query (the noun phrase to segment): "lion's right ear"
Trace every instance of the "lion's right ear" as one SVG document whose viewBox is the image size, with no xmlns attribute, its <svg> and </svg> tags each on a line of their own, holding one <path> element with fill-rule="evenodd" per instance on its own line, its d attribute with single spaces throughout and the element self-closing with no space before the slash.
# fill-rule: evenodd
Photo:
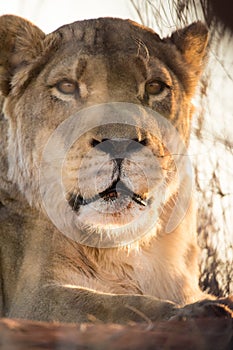
<svg viewBox="0 0 233 350">
<path fill-rule="evenodd" d="M 30 65 L 40 56 L 43 50 L 43 42 L 45 35 L 40 29 L 25 19 L 12 15 L 5 15 L 0 17 L 0 91 L 5 96 L 10 92 L 12 78 L 14 74 L 20 67 Z"/>
<path fill-rule="evenodd" d="M 198 75 L 200 74 L 203 68 L 203 64 L 205 63 L 205 59 L 207 54 L 208 34 L 208 30 L 205 24 L 199 21 L 194 23 L 182 29 L 176 31 L 172 34 L 170 39 L 172 43 L 176 45 L 177 49 L 180 51 L 192 70 L 194 72 Z"/>
</svg>

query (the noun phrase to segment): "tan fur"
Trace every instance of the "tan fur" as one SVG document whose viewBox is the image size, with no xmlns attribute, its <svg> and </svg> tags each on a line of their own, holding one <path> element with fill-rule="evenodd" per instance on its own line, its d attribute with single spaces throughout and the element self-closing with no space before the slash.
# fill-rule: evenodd
<svg viewBox="0 0 233 350">
<path fill-rule="evenodd" d="M 70 149 L 64 164 L 63 175 L 65 189 L 67 196 L 73 193 L 89 198 L 106 189 L 110 183 L 109 173 L 113 173 L 114 163 L 107 155 L 91 147 L 90 140 L 117 139 L 147 140 L 149 149 L 153 157 L 147 157 L 140 150 L 136 153 L 142 169 L 150 168 L 147 185 L 132 159 L 121 161 L 122 181 L 133 184 L 135 192 L 147 200 L 150 193 L 155 194 L 159 189 L 157 174 L 152 162 L 154 156 L 158 157 L 165 178 L 170 173 L 171 179 L 167 181 L 167 193 L 164 208 L 157 223 L 147 235 L 125 246 L 110 248 L 97 248 L 78 243 L 59 232 L 44 211 L 39 189 L 39 172 L 43 150 L 50 135 L 66 118 L 83 108 L 103 103 L 124 102 L 147 106 L 158 112 L 174 124 L 187 147 L 190 133 L 191 102 L 203 64 L 207 39 L 207 29 L 199 22 L 172 34 L 170 38 L 162 40 L 151 30 L 126 20 L 106 18 L 73 23 L 62 27 L 53 33 L 46 36 L 39 29 L 23 19 L 13 16 L 2 16 L 0 20 L 0 86 L 3 104 L 1 122 L 1 166 L 0 211 L 1 223 L 0 244 L 0 315 L 4 316 L 54 321 L 75 322 L 98 320 L 124 323 L 130 320 L 141 321 L 148 318 L 154 320 L 172 317 L 179 307 L 196 301 L 204 297 L 198 286 L 198 277 L 195 204 L 192 199 L 185 216 L 169 235 L 165 232 L 169 217 L 174 207 L 178 189 L 171 155 L 164 156 L 165 148 L 149 131 L 143 133 L 140 128 L 140 120 L 134 119 L 138 127 L 99 126 L 84 134 Z M 91 233 L 101 232 L 114 221 L 117 226 L 127 219 L 128 214 L 116 216 L 98 214 L 93 218 L 83 206 L 82 213 L 84 228 L 88 220 Z M 151 79 L 164 80 L 171 88 L 167 88 L 158 95 L 145 96 L 145 82 Z M 61 93 L 56 84 L 64 79 L 79 83 L 79 96 Z M 76 173 L 83 163 L 83 187 L 77 184 Z M 180 186 L 185 191 L 188 174 L 184 173 Z M 104 160 L 106 166 L 98 176 L 98 162 Z M 96 174 L 96 188 L 92 182 L 92 174 Z M 92 151 L 90 159 L 84 156 Z M 67 211 L 61 211 L 61 216 L 65 216 Z M 98 231 L 95 226 L 98 219 Z M 139 230 L 137 225 L 132 230 Z"/>
</svg>

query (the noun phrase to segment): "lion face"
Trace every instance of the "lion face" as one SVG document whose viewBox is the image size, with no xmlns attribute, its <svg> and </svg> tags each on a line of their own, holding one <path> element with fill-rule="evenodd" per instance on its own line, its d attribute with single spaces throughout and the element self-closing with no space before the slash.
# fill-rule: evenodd
<svg viewBox="0 0 233 350">
<path fill-rule="evenodd" d="M 174 35 L 169 39 L 162 40 L 154 33 L 131 22 L 118 19 L 102 19 L 78 22 L 65 26 L 46 36 L 27 22 L 20 19 L 16 25 L 24 28 L 24 42 L 17 41 L 17 33 L 12 28 L 12 36 L 15 40 L 15 55 L 8 60 L 14 68 L 13 78 L 5 79 L 4 89 L 6 97 L 4 112 L 9 121 L 10 135 L 8 148 L 10 165 L 8 174 L 10 179 L 17 184 L 32 206 L 41 206 L 46 200 L 58 220 L 62 221 L 59 227 L 68 223 L 68 231 L 79 232 L 79 241 L 85 231 L 89 237 L 128 235 L 132 241 L 140 232 L 150 231 L 157 221 L 166 203 L 170 203 L 187 174 L 186 170 L 181 174 L 177 174 L 177 161 L 188 142 L 190 127 L 190 102 L 198 77 L 206 43 L 206 31 L 200 23 L 189 27 L 178 36 Z M 188 45 L 186 38 L 196 37 L 195 46 Z M 8 16 L 7 21 L 12 22 L 12 17 Z"/>
</svg>

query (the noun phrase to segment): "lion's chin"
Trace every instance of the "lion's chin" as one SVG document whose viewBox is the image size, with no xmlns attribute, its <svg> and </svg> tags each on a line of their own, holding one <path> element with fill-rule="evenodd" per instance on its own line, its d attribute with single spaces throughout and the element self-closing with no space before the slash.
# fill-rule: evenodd
<svg viewBox="0 0 233 350">
<path fill-rule="evenodd" d="M 77 214 L 80 220 L 88 225 L 93 224 L 103 227 L 107 225 L 113 227 L 117 227 L 130 224 L 133 221 L 137 220 L 140 215 L 145 211 L 147 206 L 141 204 L 130 197 L 122 194 L 115 199 L 107 198 L 100 198 L 86 205 L 80 206 L 79 210 Z"/>
<path fill-rule="evenodd" d="M 79 242 L 86 245 L 98 247 L 112 247 L 129 245 L 142 237 L 154 227 L 157 218 L 157 214 L 150 204 L 144 205 L 133 200 L 132 198 L 122 195 L 113 200 L 100 198 L 94 202 L 81 206 L 76 214 L 75 224 L 79 232 Z"/>
<path fill-rule="evenodd" d="M 87 198 L 83 197 L 79 194 L 71 194 L 68 199 L 68 202 L 73 211 L 76 212 L 79 219 L 87 225 L 95 225 L 104 227 L 107 225 L 113 227 L 118 227 L 123 225 L 127 225 L 138 218 L 148 205 L 148 201 L 128 188 L 125 184 L 120 181 L 115 181 L 113 184 L 103 191 Z"/>
</svg>

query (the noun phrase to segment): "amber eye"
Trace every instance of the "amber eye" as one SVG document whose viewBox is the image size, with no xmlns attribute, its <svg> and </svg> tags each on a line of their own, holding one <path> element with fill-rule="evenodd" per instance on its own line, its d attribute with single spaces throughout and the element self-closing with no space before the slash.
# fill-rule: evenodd
<svg viewBox="0 0 233 350">
<path fill-rule="evenodd" d="M 165 89 L 166 85 L 166 84 L 162 82 L 157 80 L 152 80 L 154 81 L 150 81 L 146 83 L 145 89 L 148 94 L 153 95 L 157 95 L 159 94 Z"/>
<path fill-rule="evenodd" d="M 76 83 L 72 81 L 65 80 L 61 80 L 63 81 L 58 82 L 56 86 L 58 90 L 64 94 L 70 94 L 70 95 L 74 94 L 78 91 L 78 87 Z"/>
</svg>

